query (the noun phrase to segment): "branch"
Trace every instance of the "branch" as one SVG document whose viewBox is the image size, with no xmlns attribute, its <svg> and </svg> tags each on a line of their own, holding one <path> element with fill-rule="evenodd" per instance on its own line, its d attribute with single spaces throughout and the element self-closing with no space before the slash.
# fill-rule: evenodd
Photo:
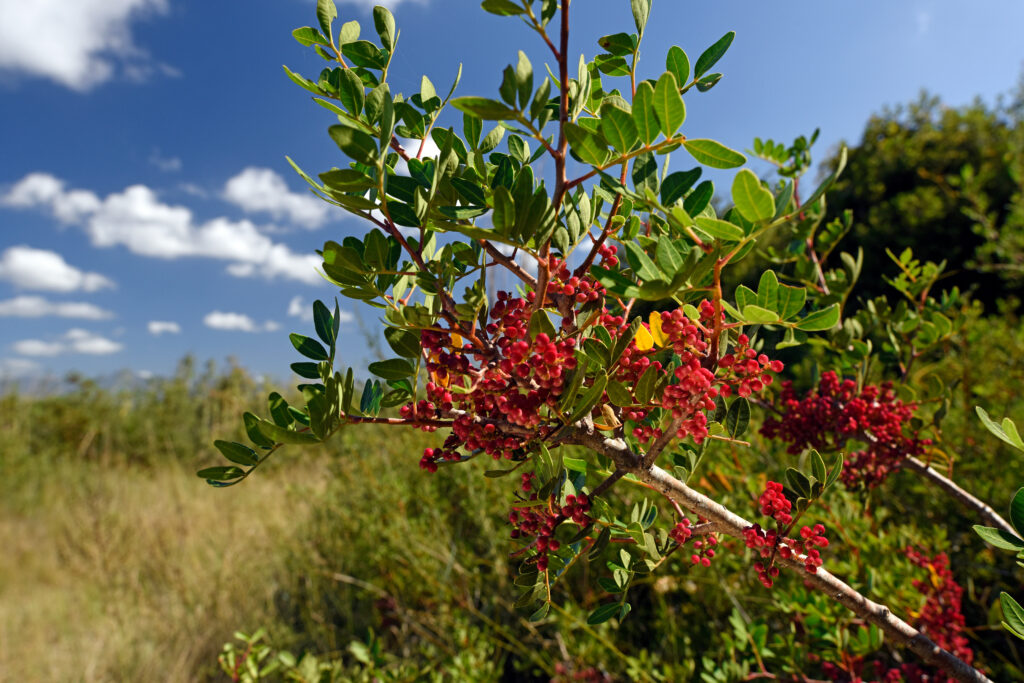
<svg viewBox="0 0 1024 683">
<path fill-rule="evenodd" d="M 943 671 L 956 680 L 966 683 L 993 683 L 986 676 L 939 646 L 922 633 L 892 613 L 888 607 L 874 602 L 822 568 L 813 574 L 807 572 L 799 556 L 780 558 L 775 559 L 778 564 L 799 572 L 807 584 L 843 605 L 868 622 L 877 625 L 889 639 L 910 649 L 924 662 Z M 752 527 L 751 523 L 715 501 L 689 487 L 657 466 L 644 469 L 642 458 L 631 450 L 623 440 L 606 438 L 593 431 L 575 428 L 572 435 L 575 443 L 588 447 L 612 459 L 618 468 L 625 470 L 690 511 L 718 525 L 721 532 L 741 539 L 743 530 Z"/>
<path fill-rule="evenodd" d="M 941 474 L 927 464 L 913 457 L 908 457 L 904 462 L 904 467 L 917 473 L 931 483 L 937 486 L 960 503 L 981 515 L 986 522 L 1009 533 L 1017 535 L 1016 530 L 991 507 L 962 488 L 950 479 Z"/>
<path fill-rule="evenodd" d="M 489 241 L 482 239 L 478 241 L 487 253 L 488 255 L 515 275 L 527 285 L 536 290 L 537 286 L 537 280 L 512 259 L 503 254 Z"/>
</svg>

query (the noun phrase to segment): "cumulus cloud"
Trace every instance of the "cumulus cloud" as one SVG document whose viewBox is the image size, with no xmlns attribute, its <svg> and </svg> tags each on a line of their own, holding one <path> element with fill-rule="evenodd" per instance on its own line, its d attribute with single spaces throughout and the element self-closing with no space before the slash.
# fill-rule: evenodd
<svg viewBox="0 0 1024 683">
<path fill-rule="evenodd" d="M 260 325 L 247 315 L 233 312 L 223 312 L 215 310 L 206 315 L 203 320 L 204 324 L 208 327 L 219 330 L 250 332 L 248 333 L 276 331 L 280 327 L 276 322 L 267 321 Z"/>
<path fill-rule="evenodd" d="M 48 174 L 33 173 L 20 180 L 4 195 L 0 196 L 0 205 L 21 208 L 37 207 L 50 209 L 58 219 L 66 223 L 81 225 L 96 247 L 123 246 L 135 254 L 157 258 L 203 257 L 229 261 L 228 273 L 240 277 L 260 275 L 266 278 L 287 278 L 318 285 L 322 280 L 316 271 L 321 262 L 314 254 L 299 255 L 283 244 L 275 243 L 248 220 L 234 221 L 221 217 L 197 224 L 189 208 L 162 203 L 151 188 L 137 184 L 101 199 L 88 191 L 66 190 L 62 181 Z"/>
<path fill-rule="evenodd" d="M 158 336 L 162 334 L 181 334 L 181 327 L 177 322 L 169 321 L 149 321 L 147 327 L 149 333 L 155 336 Z"/>
<path fill-rule="evenodd" d="M 327 219 L 330 206 L 310 193 L 300 193 L 292 192 L 283 178 L 271 169 L 266 168 L 248 167 L 232 178 L 226 183 L 223 194 L 226 200 L 237 205 L 248 213 L 268 213 L 276 219 L 286 219 L 305 228 L 317 228 Z"/>
<path fill-rule="evenodd" d="M 76 354 L 105 355 L 118 352 L 123 349 L 123 345 L 96 334 L 80 328 L 73 328 L 56 340 L 50 341 L 35 339 L 29 339 L 18 341 L 11 345 L 16 354 L 27 356 L 55 356 L 63 354 Z"/>
<path fill-rule="evenodd" d="M 0 301 L 0 317 L 39 317 L 50 316 L 98 320 L 112 318 L 114 314 L 93 304 L 85 302 L 54 302 L 38 296 L 21 296 Z"/>
<path fill-rule="evenodd" d="M 21 245 L 7 248 L 0 256 L 0 280 L 7 280 L 19 288 L 51 291 L 66 292 L 81 290 L 90 292 L 115 286 L 112 281 L 99 273 L 85 272 L 68 264 L 61 255 L 54 252 Z"/>
<path fill-rule="evenodd" d="M 295 296 L 290 300 L 287 311 L 288 316 L 298 318 L 305 322 L 311 322 L 313 319 L 312 304 L 307 304 L 301 296 Z M 338 317 L 341 323 L 347 323 L 354 320 L 354 315 L 350 312 L 343 309 L 339 309 Z"/>
<path fill-rule="evenodd" d="M 0 0 L 0 70 L 36 77 L 47 78 L 73 90 L 84 92 L 119 75 L 130 80 L 143 80 L 156 70 L 171 71 L 166 67 L 153 63 L 144 50 L 135 45 L 131 33 L 131 23 L 142 17 L 165 13 L 168 3 L 164 0 L 77 0 L 70 2 L 59 0 Z"/>
</svg>

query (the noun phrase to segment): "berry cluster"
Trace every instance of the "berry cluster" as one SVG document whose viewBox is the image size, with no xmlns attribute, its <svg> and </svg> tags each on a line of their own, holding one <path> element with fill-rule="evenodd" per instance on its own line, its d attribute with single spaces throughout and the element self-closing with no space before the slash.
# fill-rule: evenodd
<svg viewBox="0 0 1024 683">
<path fill-rule="evenodd" d="M 767 417 L 760 433 L 770 438 L 778 438 L 789 443 L 788 452 L 796 454 L 809 447 L 821 450 L 841 450 L 850 438 L 866 442 L 868 447 L 847 457 L 841 479 L 850 488 L 861 486 L 872 488 L 880 484 L 909 457 L 921 455 L 931 440 L 918 438 L 916 431 L 909 436 L 904 434 L 904 427 L 914 415 L 917 405 L 904 403 L 895 396 L 891 384 L 869 385 L 858 391 L 854 380 L 840 380 L 835 372 L 824 372 L 817 388 L 799 399 L 790 382 L 784 382 L 778 403 L 780 417 Z"/>
<path fill-rule="evenodd" d="M 913 585 L 921 594 L 926 596 L 926 601 L 919 611 L 918 627 L 937 644 L 968 664 L 973 662 L 973 653 L 963 632 L 965 625 L 965 620 L 961 610 L 962 588 L 956 581 L 951 570 L 948 556 L 944 552 L 930 557 L 908 546 L 905 551 L 907 556 L 913 564 L 927 570 L 929 574 L 929 580 L 914 579 Z"/>
<path fill-rule="evenodd" d="M 913 564 L 928 571 L 928 580 L 914 579 L 912 584 L 926 599 L 917 616 L 917 627 L 939 646 L 955 655 L 969 665 L 973 664 L 974 654 L 963 634 L 965 621 L 961 611 L 962 587 L 956 582 L 949 565 L 949 558 L 944 552 L 931 557 L 908 546 L 904 552 Z M 822 664 L 823 673 L 832 681 L 839 683 L 858 683 L 864 681 L 865 668 L 870 667 L 879 683 L 953 683 L 955 679 L 943 676 L 916 663 L 903 663 L 895 666 L 879 661 L 867 663 L 863 657 L 845 657 L 842 664 L 827 662 Z"/>
<path fill-rule="evenodd" d="M 818 548 L 823 548 L 829 545 L 823 525 L 803 526 L 800 530 L 798 539 L 787 537 L 793 528 L 795 521 L 791 514 L 792 504 L 783 493 L 784 488 L 781 483 L 769 481 L 759 499 L 760 510 L 763 514 L 772 518 L 776 523 L 776 529 L 764 530 L 758 523 L 742 531 L 746 547 L 756 550 L 764 561 L 757 561 L 754 566 L 760 581 L 765 587 L 771 587 L 780 570 L 774 566 L 775 556 L 785 559 L 798 558 L 803 562 L 806 572 L 814 574 L 823 563 Z"/>
<path fill-rule="evenodd" d="M 562 545 L 554 536 L 559 525 L 564 521 L 568 520 L 582 527 L 589 523 L 590 500 L 585 494 L 566 495 L 564 504 L 560 505 L 553 494 L 546 505 L 535 505 L 520 507 L 513 507 L 509 514 L 509 521 L 512 526 L 511 537 L 515 539 L 533 537 L 536 554 L 536 565 L 539 571 L 546 571 L 549 563 L 548 553 L 558 551 Z M 532 493 L 534 475 L 530 473 L 522 476 L 521 488 L 528 497 L 528 502 L 535 503 L 538 499 L 537 493 Z"/>
</svg>

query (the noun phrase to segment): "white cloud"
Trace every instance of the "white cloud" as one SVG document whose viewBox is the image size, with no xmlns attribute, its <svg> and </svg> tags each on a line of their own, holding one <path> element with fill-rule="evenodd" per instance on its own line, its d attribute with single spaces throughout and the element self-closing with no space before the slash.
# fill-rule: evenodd
<svg viewBox="0 0 1024 683">
<path fill-rule="evenodd" d="M 232 178 L 226 183 L 223 194 L 226 200 L 235 204 L 248 213 L 267 212 L 276 219 L 286 218 L 306 228 L 317 228 L 327 219 L 330 206 L 310 193 L 296 193 L 291 191 L 283 178 L 271 169 L 265 168 L 248 167 Z"/>
<path fill-rule="evenodd" d="M 115 353 L 123 349 L 123 345 L 83 329 L 73 328 L 54 341 L 47 341 L 35 339 L 30 339 L 18 341 L 12 344 L 12 349 L 20 355 L 33 356 L 54 356 L 62 354 L 76 354 L 105 355 Z"/>
<path fill-rule="evenodd" d="M 258 275 L 271 279 L 281 277 L 316 285 L 323 281 L 317 272 L 321 260 L 313 254 L 299 255 L 283 244 L 275 243 L 248 220 L 234 221 L 221 217 L 197 225 L 189 208 L 162 203 L 151 189 L 143 185 L 133 185 L 118 193 L 111 194 L 101 200 L 91 193 L 78 190 L 66 191 L 63 182 L 47 174 L 35 173 L 25 177 L 0 198 L 0 205 L 22 208 L 37 207 L 49 208 L 61 221 L 82 225 L 96 247 L 123 246 L 135 254 L 157 258 L 203 257 L 231 261 L 227 272 L 240 278 Z M 90 204 L 81 198 L 87 195 L 96 201 Z M 74 209 L 69 206 L 72 197 L 76 197 Z"/>
<path fill-rule="evenodd" d="M 291 317 L 296 317 L 304 321 L 308 322 L 313 320 L 312 307 L 305 305 L 301 296 L 295 296 L 290 301 L 287 311 L 287 315 Z"/>
<path fill-rule="evenodd" d="M 181 334 L 181 327 L 177 322 L 169 321 L 150 321 L 147 326 L 149 333 L 155 336 L 167 333 L 168 334 Z"/>
<path fill-rule="evenodd" d="M 398 138 L 398 140 L 409 156 L 415 158 L 419 153 L 419 158 L 423 159 L 430 158 L 437 158 L 441 151 L 432 138 L 427 137 L 423 139 Z M 404 159 L 400 159 L 394 168 L 397 174 L 409 176 L 408 164 Z M 422 144 L 422 152 L 419 151 Z"/>
<path fill-rule="evenodd" d="M 158 149 L 154 149 L 148 160 L 150 164 L 165 172 L 173 172 L 180 171 L 183 165 L 181 159 L 177 157 L 163 157 Z"/>
<path fill-rule="evenodd" d="M 203 322 L 208 327 L 219 330 L 238 331 L 254 333 L 275 331 L 280 327 L 276 322 L 267 321 L 261 325 L 257 324 L 251 317 L 240 313 L 230 312 L 212 311 L 204 317 Z"/>
<path fill-rule="evenodd" d="M 287 315 L 291 317 L 296 317 L 306 322 L 311 322 L 313 319 L 312 304 L 306 304 L 301 296 L 295 296 L 290 300 L 287 311 Z M 356 318 L 351 312 L 339 308 L 338 317 L 341 323 L 346 323 L 351 322 Z"/>
<path fill-rule="evenodd" d="M 77 0 L 70 2 L 59 0 L 0 0 L 0 70 L 50 79 L 73 90 L 84 92 L 120 74 L 130 80 L 143 80 L 156 69 L 168 69 L 152 63 L 145 51 L 135 45 L 132 38 L 130 24 L 141 16 L 166 13 L 168 3 L 164 0 Z"/>
<path fill-rule="evenodd" d="M 114 314 L 93 304 L 85 302 L 53 302 L 38 296 L 19 296 L 11 299 L 0 301 L 0 317 L 35 317 L 54 316 L 68 318 L 77 318 L 98 320 L 112 318 Z"/>
<path fill-rule="evenodd" d="M 101 274 L 82 271 L 68 264 L 61 255 L 51 251 L 32 248 L 24 245 L 20 245 L 7 248 L 0 257 L 0 280 L 7 280 L 19 288 L 63 292 L 82 290 L 90 292 L 114 286 L 113 282 Z"/>
</svg>

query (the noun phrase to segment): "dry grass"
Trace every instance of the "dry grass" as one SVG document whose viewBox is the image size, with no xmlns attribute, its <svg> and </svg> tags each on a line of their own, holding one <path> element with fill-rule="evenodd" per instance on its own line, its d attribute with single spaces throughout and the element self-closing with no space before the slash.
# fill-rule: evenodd
<svg viewBox="0 0 1024 683">
<path fill-rule="evenodd" d="M 32 493 L 38 504 L 27 507 L 31 512 L 3 513 L 0 523 L 0 681 L 186 681 L 213 670 L 217 652 L 235 629 L 262 626 L 268 613 L 284 543 L 307 516 L 308 489 L 326 478 L 316 464 L 270 469 L 240 487 L 223 491 L 211 491 L 186 468 L 171 464 L 154 468 L 105 468 L 64 462 Z"/>
</svg>

